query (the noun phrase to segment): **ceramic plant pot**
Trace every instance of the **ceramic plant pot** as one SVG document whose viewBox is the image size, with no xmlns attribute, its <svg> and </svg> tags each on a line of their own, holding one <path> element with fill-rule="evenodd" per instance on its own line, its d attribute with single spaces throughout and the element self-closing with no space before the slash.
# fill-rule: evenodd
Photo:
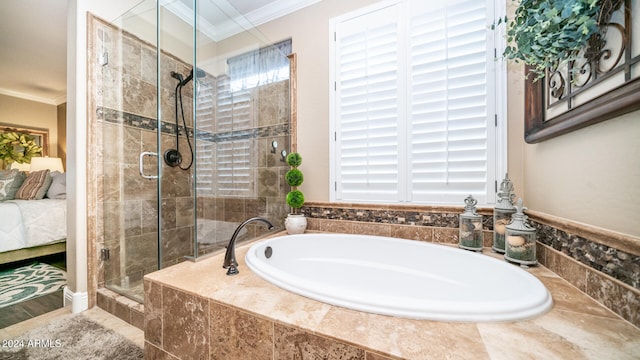
<svg viewBox="0 0 640 360">
<path fill-rule="evenodd" d="M 307 220 L 304 214 L 289 214 L 285 220 L 285 226 L 287 233 L 291 235 L 296 234 L 302 234 L 306 230 L 307 224 Z"/>
</svg>

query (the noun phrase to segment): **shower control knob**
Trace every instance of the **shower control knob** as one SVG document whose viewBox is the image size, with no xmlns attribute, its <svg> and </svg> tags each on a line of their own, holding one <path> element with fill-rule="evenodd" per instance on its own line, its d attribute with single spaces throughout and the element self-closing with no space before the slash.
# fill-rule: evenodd
<svg viewBox="0 0 640 360">
<path fill-rule="evenodd" d="M 164 153 L 164 157 L 166 164 L 172 167 L 178 166 L 182 161 L 182 157 L 179 151 L 175 149 L 169 149 Z"/>
</svg>

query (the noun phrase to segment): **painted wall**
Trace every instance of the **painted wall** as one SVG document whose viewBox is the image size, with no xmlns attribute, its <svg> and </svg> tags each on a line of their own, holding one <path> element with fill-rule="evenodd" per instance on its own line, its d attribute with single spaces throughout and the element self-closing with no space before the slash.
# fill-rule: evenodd
<svg viewBox="0 0 640 360">
<path fill-rule="evenodd" d="M 529 145 L 524 142 L 524 128 L 523 123 L 524 95 L 523 68 L 517 64 L 508 64 L 508 168 L 518 196 L 522 196 L 529 209 L 635 236 L 640 236 L 640 228 L 635 224 L 640 210 L 640 113 L 629 114 L 537 145 Z M 305 159 L 301 168 L 305 174 L 305 182 L 301 187 L 308 201 L 329 201 L 329 18 L 378 2 L 374 0 L 341 1 L 337 0 L 325 0 L 321 2 L 259 27 L 260 31 L 270 39 L 293 38 L 293 48 L 298 56 L 298 149 Z"/>
<path fill-rule="evenodd" d="M 48 156 L 54 157 L 58 156 L 58 136 L 57 107 L 54 105 L 38 102 L 0 94 L 0 123 L 7 124 L 11 124 L 17 127 L 30 127 L 44 129 L 49 129 L 49 143 Z"/>
<path fill-rule="evenodd" d="M 64 168 L 67 169 L 66 160 L 67 134 L 66 133 L 66 103 L 61 104 L 56 107 L 57 114 L 57 128 L 58 132 L 57 147 L 57 156 L 62 158 Z"/>
<path fill-rule="evenodd" d="M 530 208 L 542 212 L 635 236 L 640 236 L 639 216 L 640 210 L 640 112 L 634 112 L 609 121 L 594 125 L 538 144 L 525 146 L 524 168 L 526 181 L 525 194 Z"/>
</svg>

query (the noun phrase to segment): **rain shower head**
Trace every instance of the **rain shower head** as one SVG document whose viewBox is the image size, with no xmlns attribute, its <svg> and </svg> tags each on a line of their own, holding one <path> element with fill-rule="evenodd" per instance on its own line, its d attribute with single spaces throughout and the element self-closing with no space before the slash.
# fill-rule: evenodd
<svg viewBox="0 0 640 360">
<path fill-rule="evenodd" d="M 193 79 L 194 75 L 194 69 L 192 68 L 189 74 L 180 84 L 182 86 L 186 85 L 187 83 Z M 206 74 L 202 69 L 196 68 L 195 69 L 195 73 L 196 78 L 202 78 L 206 76 Z"/>
<path fill-rule="evenodd" d="M 206 77 L 206 72 L 204 70 L 197 68 L 196 69 L 196 76 L 197 78 L 201 78 Z"/>
</svg>

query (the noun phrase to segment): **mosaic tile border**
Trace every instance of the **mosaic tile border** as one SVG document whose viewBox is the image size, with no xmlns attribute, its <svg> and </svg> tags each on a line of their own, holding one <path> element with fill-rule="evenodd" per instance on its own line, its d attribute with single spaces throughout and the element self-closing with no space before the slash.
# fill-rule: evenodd
<svg viewBox="0 0 640 360">
<path fill-rule="evenodd" d="M 301 210 L 307 217 L 319 219 L 367 222 L 386 224 L 424 226 L 434 227 L 459 228 L 459 216 L 463 211 L 462 206 L 459 213 L 439 212 L 435 211 L 433 212 L 426 208 L 425 211 L 392 209 L 374 208 L 369 209 L 363 208 L 351 208 L 324 206 L 305 205 Z M 493 230 L 493 219 L 492 215 L 486 215 L 482 214 L 483 222 L 483 230 Z"/>
<path fill-rule="evenodd" d="M 268 126 L 248 129 L 217 133 L 195 130 L 192 128 L 187 128 L 190 136 L 199 140 L 217 143 L 240 140 L 280 136 L 289 134 L 290 130 L 288 124 L 279 124 Z M 97 107 L 96 113 L 98 121 L 102 121 L 131 127 L 146 130 L 153 131 L 157 131 L 157 121 L 154 119 L 122 111 L 111 109 L 104 107 Z M 175 134 L 176 130 L 176 124 L 163 121 L 161 123 L 161 132 L 167 134 Z M 181 124 L 178 128 L 180 134 L 185 134 L 185 128 Z"/>
<path fill-rule="evenodd" d="M 539 222 L 531 221 L 537 230 L 537 238 L 538 242 L 542 243 L 583 264 L 595 270 L 599 271 L 635 288 L 640 290 L 640 257 L 606 245 L 598 243 Z"/>
<path fill-rule="evenodd" d="M 459 225 L 459 215 L 463 210 L 462 205 L 456 212 L 457 207 L 447 207 L 445 212 L 441 207 L 408 207 L 405 211 L 399 206 L 390 207 L 373 205 L 353 204 L 307 203 L 301 210 L 308 218 L 315 219 L 363 222 L 383 224 L 420 226 L 457 229 Z M 574 259 L 590 268 L 608 275 L 636 289 L 640 289 L 640 256 L 635 255 L 564 231 L 551 226 L 532 221 L 538 232 L 538 241 Z M 479 211 L 483 217 L 483 230 L 492 231 L 493 216 L 487 213 L 491 209 L 483 209 Z"/>
</svg>

